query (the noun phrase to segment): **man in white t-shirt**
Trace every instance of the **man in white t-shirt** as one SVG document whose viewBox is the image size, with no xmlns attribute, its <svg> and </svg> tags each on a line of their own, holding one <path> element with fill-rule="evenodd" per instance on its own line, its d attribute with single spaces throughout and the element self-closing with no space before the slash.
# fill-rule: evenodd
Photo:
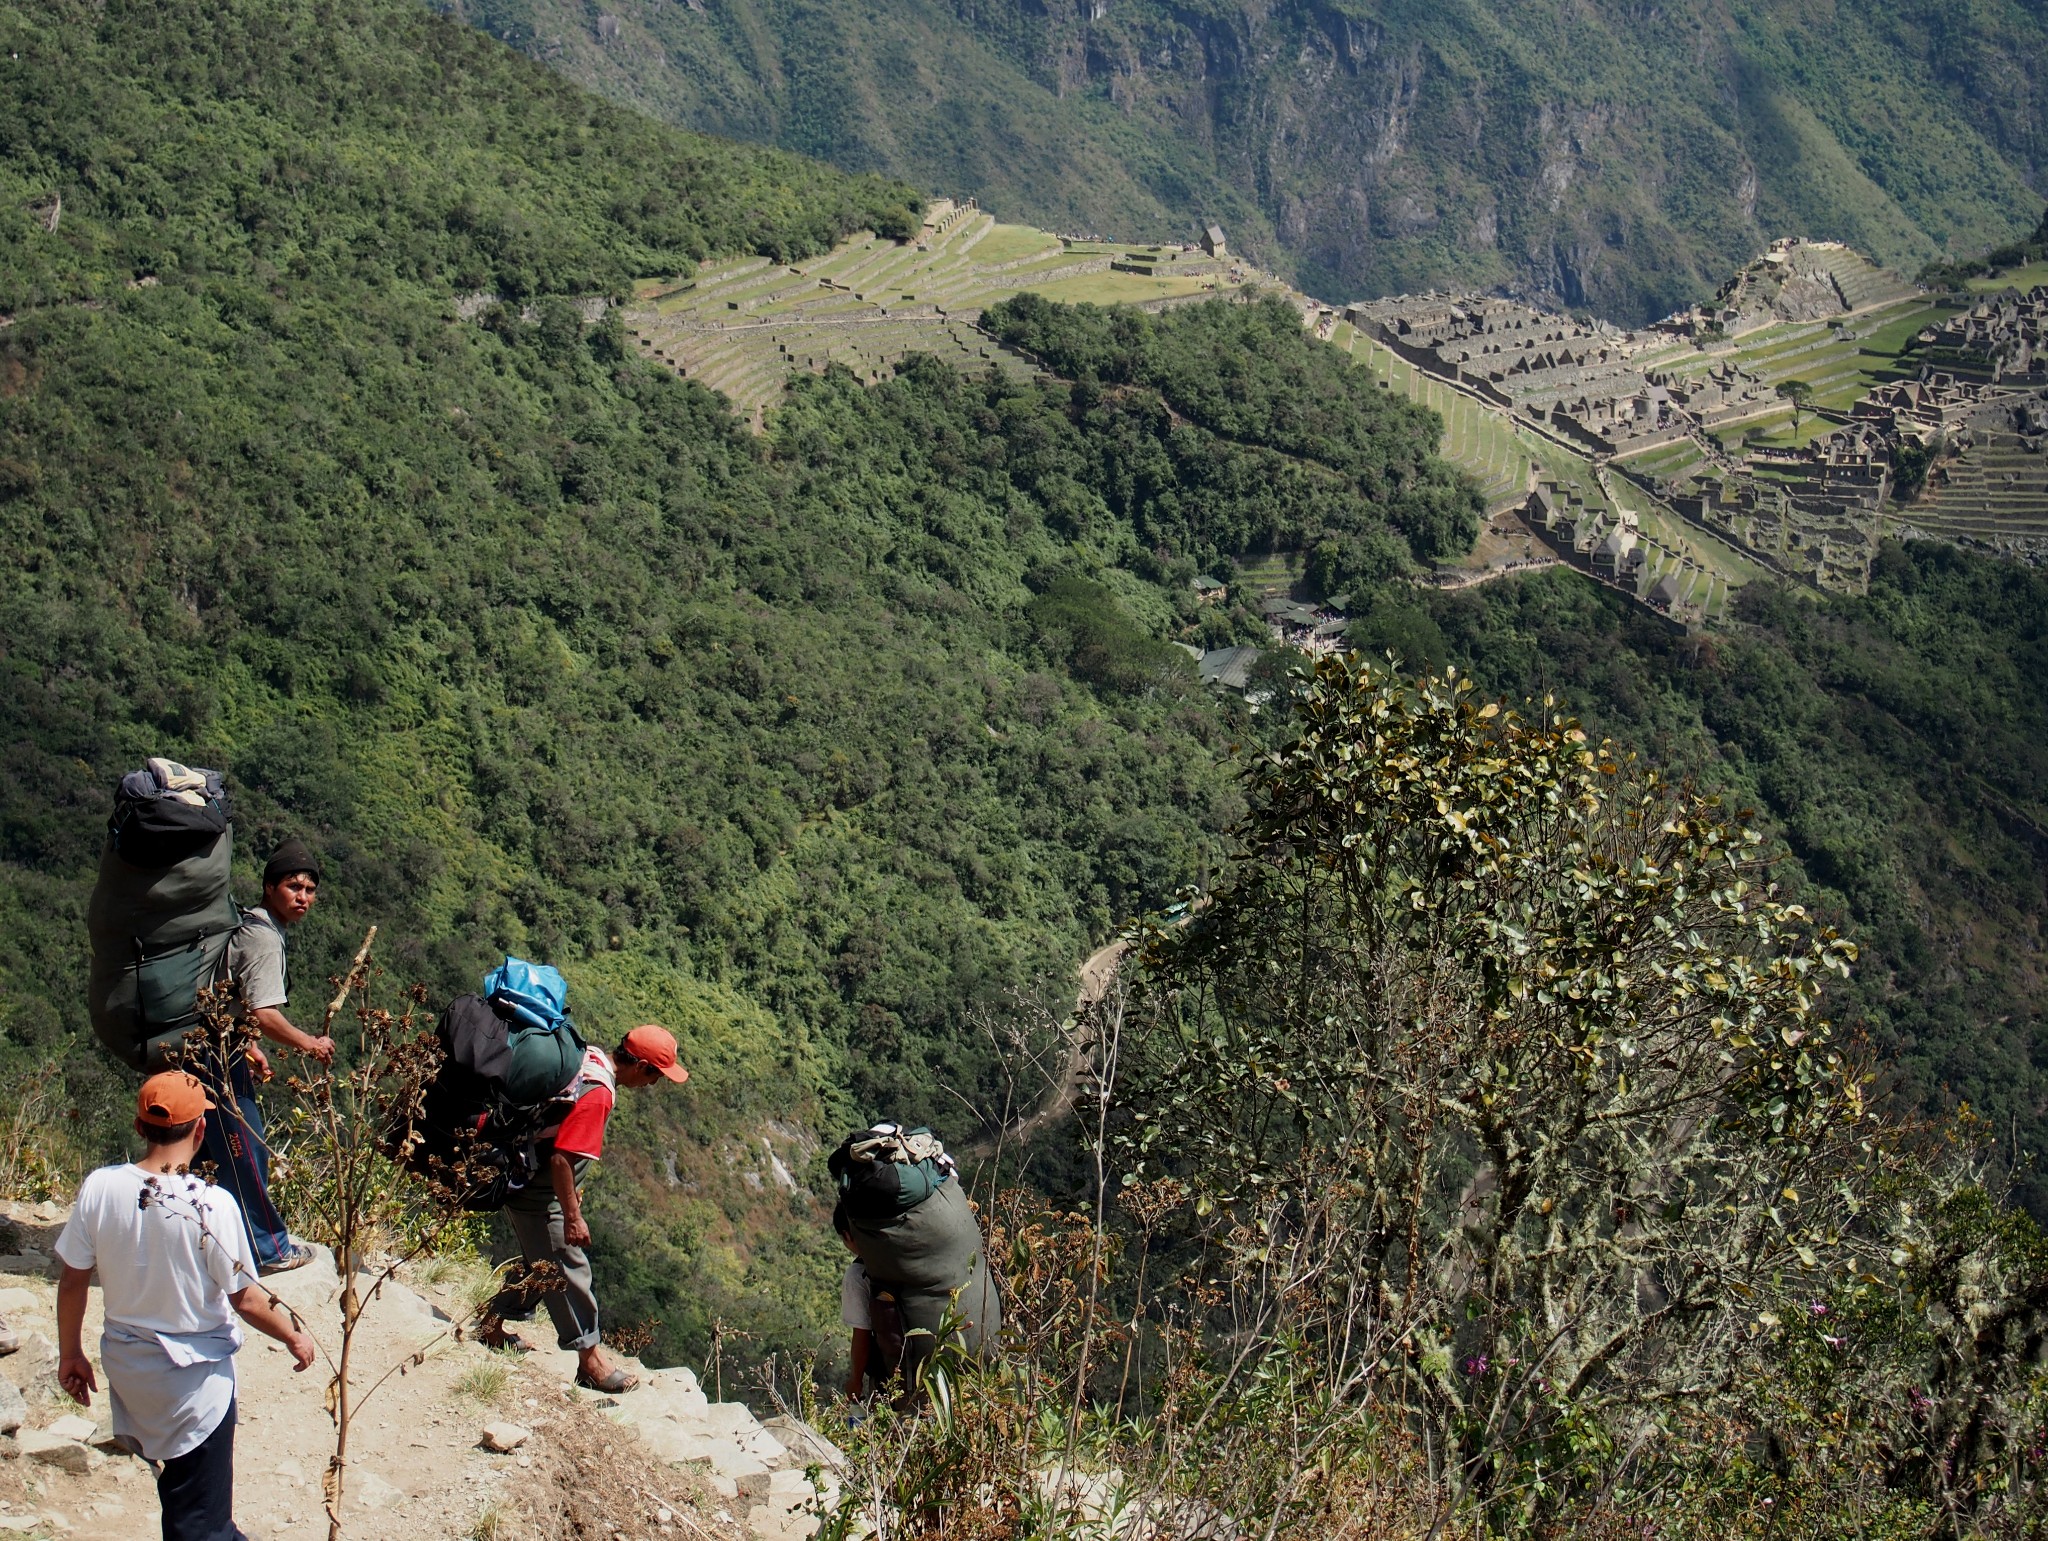
<svg viewBox="0 0 2048 1541">
<path fill-rule="evenodd" d="M 190 1173 L 212 1104 L 198 1079 L 176 1070 L 149 1077 L 141 1090 L 135 1127 L 148 1148 L 140 1162 L 97 1169 L 81 1185 L 74 1212 L 55 1246 L 63 1270 L 58 1289 L 59 1384 L 84 1406 L 99 1383 L 81 1341 L 90 1282 L 97 1268 L 106 1308 L 99 1354 L 108 1378 L 114 1437 L 157 1466 L 164 1541 L 246 1541 L 232 1519 L 236 1375 L 232 1357 L 243 1341 L 236 1317 L 287 1346 L 301 1372 L 313 1363 L 316 1345 L 261 1290 L 242 1217 L 231 1195 Z"/>
</svg>

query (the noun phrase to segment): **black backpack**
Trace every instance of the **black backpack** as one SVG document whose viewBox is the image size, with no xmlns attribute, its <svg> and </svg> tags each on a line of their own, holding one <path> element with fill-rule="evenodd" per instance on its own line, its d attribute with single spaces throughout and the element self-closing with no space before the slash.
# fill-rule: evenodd
<svg viewBox="0 0 2048 1541">
<path fill-rule="evenodd" d="M 828 1168 L 851 1219 L 866 1224 L 884 1224 L 916 1208 L 955 1174 L 956 1164 L 929 1128 L 906 1129 L 888 1122 L 849 1135 L 828 1159 Z"/>
<path fill-rule="evenodd" d="M 157 1068 L 198 1021 L 197 996 L 225 979 L 228 945 L 242 918 L 229 890 L 232 849 L 231 813 L 219 773 L 156 758 L 121 781 L 86 916 L 92 952 L 87 1002 L 94 1032 L 111 1053 L 136 1070 Z"/>
</svg>

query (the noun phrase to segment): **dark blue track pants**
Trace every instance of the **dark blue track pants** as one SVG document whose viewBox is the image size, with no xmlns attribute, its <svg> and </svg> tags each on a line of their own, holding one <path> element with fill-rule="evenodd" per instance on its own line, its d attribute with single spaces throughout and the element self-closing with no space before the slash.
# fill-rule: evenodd
<svg viewBox="0 0 2048 1541">
<path fill-rule="evenodd" d="M 160 1465 L 158 1479 L 163 1541 L 247 1541 L 232 1519 L 234 1438 L 237 1421 L 237 1404 L 231 1401 L 219 1425 L 198 1448 Z"/>
<path fill-rule="evenodd" d="M 252 1072 L 246 1061 L 238 1061 L 224 1078 L 218 1064 L 209 1064 L 203 1076 L 217 1108 L 206 1116 L 202 1155 L 216 1166 L 215 1182 L 234 1195 L 242 1212 L 259 1269 L 277 1262 L 289 1245 L 286 1225 L 269 1196 L 269 1157 L 262 1114 L 256 1098 Z"/>
</svg>

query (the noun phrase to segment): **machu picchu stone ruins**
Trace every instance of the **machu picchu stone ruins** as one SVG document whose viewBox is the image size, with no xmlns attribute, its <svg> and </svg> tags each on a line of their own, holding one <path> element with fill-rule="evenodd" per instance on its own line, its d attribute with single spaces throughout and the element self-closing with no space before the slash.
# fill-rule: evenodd
<svg viewBox="0 0 2048 1541">
<path fill-rule="evenodd" d="M 1714 616 L 1729 589 L 1764 571 L 1830 589 L 1861 591 L 1881 538 L 1908 533 L 1981 545 L 2038 562 L 2048 555 L 2048 477 L 2040 470 L 2041 426 L 2048 418 L 2048 361 L 2040 352 L 2048 289 L 1980 281 L 1981 293 L 1927 292 L 1837 242 L 1780 240 L 1723 285 L 1713 300 L 1634 330 L 1497 296 L 1429 294 L 1382 299 L 1324 312 L 1319 331 L 1371 361 L 1386 382 L 1445 412 L 1448 453 L 1481 481 L 1499 529 L 1474 561 L 1506 573 L 1533 558 L 1533 542 L 1515 547 L 1515 528 L 1539 534 L 1553 554 L 1691 625 Z M 1447 570 L 1441 582 L 1470 582 L 1469 574 Z M 1924 468 L 1905 483 L 1901 465 Z"/>
<path fill-rule="evenodd" d="M 869 383 L 887 377 L 913 352 L 1028 379 L 1038 366 L 979 330 L 981 309 L 1013 293 L 1155 308 L 1259 291 L 1287 296 L 1312 330 L 1445 418 L 1445 452 L 1479 484 L 1493 522 L 1478 552 L 1435 578 L 1452 586 L 1546 562 L 1567 562 L 1683 626 L 1707 624 L 1743 584 L 1768 573 L 1825 588 L 1860 592 L 1881 538 L 1906 532 L 1982 545 L 2036 560 L 2048 553 L 2048 477 L 2039 468 L 2040 423 L 2048 412 L 2048 287 L 1929 293 L 1836 241 L 1780 239 L 1723 284 L 1713 298 L 1636 329 L 1499 295 L 1424 293 L 1329 307 L 1230 255 L 1220 226 L 1181 246 L 1142 246 L 1060 236 L 999 222 L 972 201 L 937 200 L 910 241 L 857 235 L 823 258 L 783 266 L 758 257 L 710 263 L 669 283 L 644 283 L 622 316 L 641 354 L 724 393 L 758 429 L 792 374 L 841 364 Z M 1901 454 L 1926 468 L 1901 488 Z"/>
</svg>

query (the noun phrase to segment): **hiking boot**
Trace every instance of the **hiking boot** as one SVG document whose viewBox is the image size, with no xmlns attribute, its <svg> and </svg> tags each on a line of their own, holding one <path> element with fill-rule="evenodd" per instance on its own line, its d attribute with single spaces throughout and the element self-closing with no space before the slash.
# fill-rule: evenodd
<svg viewBox="0 0 2048 1541">
<path fill-rule="evenodd" d="M 313 1261 L 315 1255 L 311 1247 L 301 1244 L 294 1244 L 281 1253 L 277 1259 L 259 1268 L 259 1275 L 265 1277 L 302 1268 Z"/>
</svg>

